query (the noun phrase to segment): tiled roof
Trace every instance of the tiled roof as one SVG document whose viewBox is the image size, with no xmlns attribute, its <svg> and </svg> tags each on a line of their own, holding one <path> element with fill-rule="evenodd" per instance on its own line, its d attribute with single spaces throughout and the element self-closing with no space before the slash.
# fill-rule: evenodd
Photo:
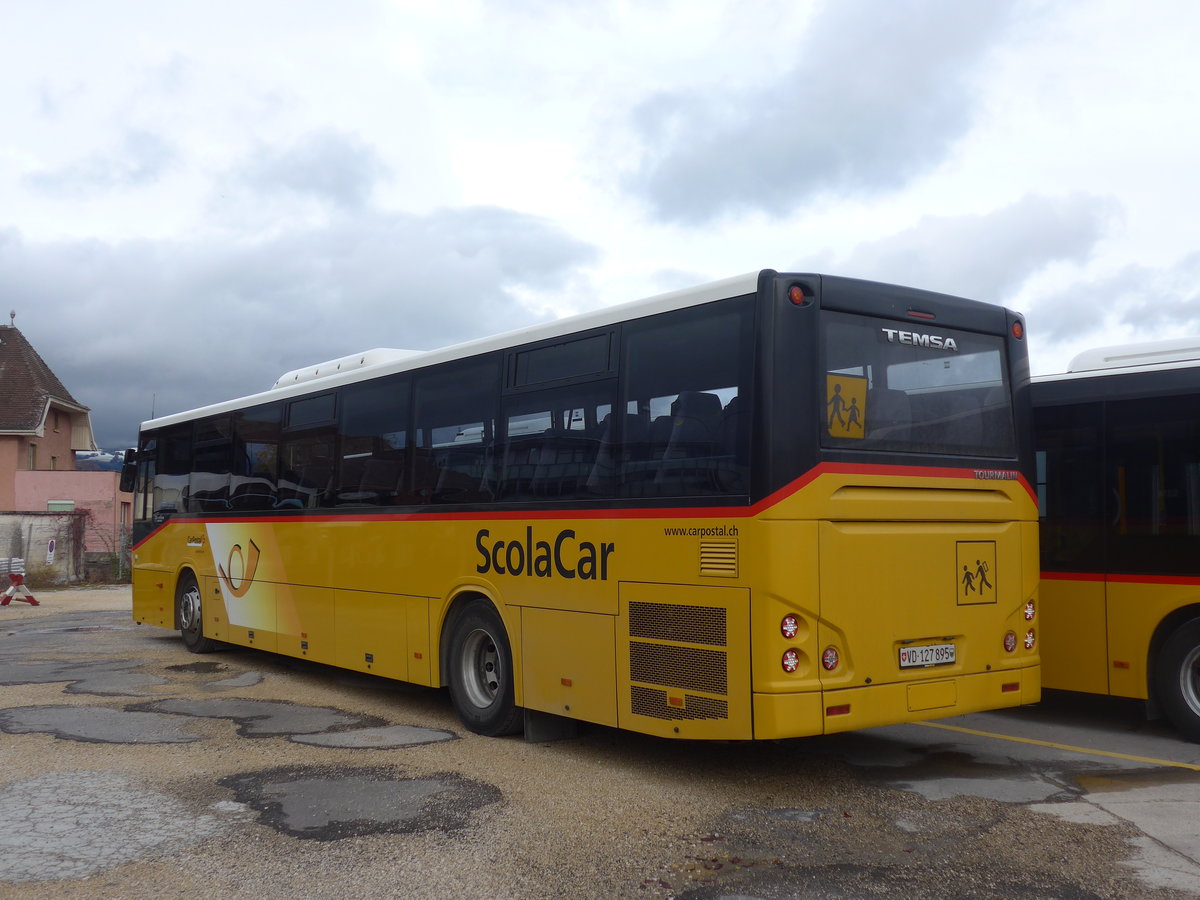
<svg viewBox="0 0 1200 900">
<path fill-rule="evenodd" d="M 68 407 L 84 412 L 88 409 L 76 401 L 18 329 L 13 326 L 0 326 L 0 432 L 33 431 L 40 425 L 48 400 L 55 400 Z"/>
</svg>

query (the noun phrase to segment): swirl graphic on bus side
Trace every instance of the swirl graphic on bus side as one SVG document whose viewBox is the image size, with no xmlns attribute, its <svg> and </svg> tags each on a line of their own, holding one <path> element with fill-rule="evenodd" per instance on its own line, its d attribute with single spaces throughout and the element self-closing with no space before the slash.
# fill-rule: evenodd
<svg viewBox="0 0 1200 900">
<path fill-rule="evenodd" d="M 253 540 L 249 540 L 249 548 L 244 557 L 241 544 L 235 544 L 231 547 L 227 564 L 230 573 L 236 570 L 234 564 L 236 554 L 238 562 L 243 574 L 238 578 L 236 586 L 233 579 L 226 569 L 218 565 L 218 572 L 228 591 L 236 598 L 242 598 L 250 590 L 260 557 L 260 550 Z"/>
</svg>

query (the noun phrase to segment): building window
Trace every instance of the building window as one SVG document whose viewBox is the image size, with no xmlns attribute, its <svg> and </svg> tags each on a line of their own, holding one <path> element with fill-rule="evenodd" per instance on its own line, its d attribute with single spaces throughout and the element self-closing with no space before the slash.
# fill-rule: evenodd
<svg viewBox="0 0 1200 900">
<path fill-rule="evenodd" d="M 37 469 L 37 444 L 30 444 L 28 448 L 28 469 L 32 471 Z"/>
<path fill-rule="evenodd" d="M 50 458 L 50 469 L 53 471 L 57 471 L 58 467 L 58 457 L 53 455 Z"/>
</svg>

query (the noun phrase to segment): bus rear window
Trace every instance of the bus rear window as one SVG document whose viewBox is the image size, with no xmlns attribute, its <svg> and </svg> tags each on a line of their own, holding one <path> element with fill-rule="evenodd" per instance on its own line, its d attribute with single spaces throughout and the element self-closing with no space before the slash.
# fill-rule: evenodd
<svg viewBox="0 0 1200 900">
<path fill-rule="evenodd" d="M 823 376 L 817 388 L 823 393 L 822 446 L 829 448 L 989 457 L 1016 456 L 1014 429 L 1004 341 L 1001 337 L 826 311 L 822 328 Z"/>
</svg>

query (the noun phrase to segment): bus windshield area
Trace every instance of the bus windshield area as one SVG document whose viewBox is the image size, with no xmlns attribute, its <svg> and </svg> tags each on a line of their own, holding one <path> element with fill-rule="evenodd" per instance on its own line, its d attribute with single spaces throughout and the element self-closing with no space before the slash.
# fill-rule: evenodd
<svg viewBox="0 0 1200 900">
<path fill-rule="evenodd" d="M 822 446 L 828 448 L 1002 458 L 1015 457 L 1016 445 L 1003 337 L 826 311 L 822 326 L 823 379 L 817 384 L 823 400 Z"/>
</svg>

